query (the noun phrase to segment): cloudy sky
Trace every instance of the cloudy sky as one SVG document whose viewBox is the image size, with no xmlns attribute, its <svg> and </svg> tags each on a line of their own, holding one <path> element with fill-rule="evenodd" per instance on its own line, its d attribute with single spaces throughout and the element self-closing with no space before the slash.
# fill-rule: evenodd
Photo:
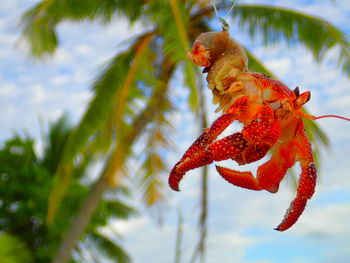
<svg viewBox="0 0 350 263">
<path fill-rule="evenodd" d="M 237 188 L 225 182 L 211 167 L 209 177 L 209 228 L 207 248 L 208 262 L 269 263 L 285 262 L 289 263 L 318 262 L 350 262 L 350 173 L 348 167 L 350 156 L 350 124 L 336 119 L 324 119 L 317 121 L 332 139 L 332 150 L 323 154 L 316 193 L 296 225 L 286 232 L 281 233 L 273 230 L 280 222 L 294 195 L 290 180 L 283 183 L 278 193 L 256 192 Z M 116 18 L 110 25 L 103 27 L 93 23 L 61 23 L 58 28 L 61 44 L 54 56 L 43 61 L 38 61 L 29 57 L 24 46 L 18 44 L 19 32 L 16 27 L 20 14 L 38 1 L 34 0 L 7 0 L 0 3 L 0 142 L 11 136 L 14 131 L 25 130 L 38 139 L 40 135 L 40 118 L 45 121 L 57 119 L 66 110 L 74 122 L 78 121 L 91 96 L 89 86 L 96 73 L 118 49 L 118 44 L 142 28 L 137 25 L 131 28 L 122 20 Z M 322 64 L 316 64 L 309 53 L 304 48 L 263 47 L 257 39 L 254 43 L 244 34 L 239 33 L 232 24 L 232 34 L 249 48 L 281 79 L 290 87 L 300 86 L 301 91 L 311 90 L 312 98 L 307 107 L 313 115 L 334 114 L 350 116 L 350 80 L 336 69 L 337 49 L 331 50 Z M 188 262 L 198 237 L 197 220 L 199 213 L 199 173 L 192 170 L 183 180 L 180 193 L 167 192 L 167 199 L 163 224 L 160 228 L 149 213 L 126 222 L 115 221 L 109 226 L 124 235 L 124 244 L 136 263 L 147 262 L 161 263 L 173 261 L 177 215 L 180 210 L 184 217 L 183 262 Z M 350 0 L 311 0 L 249 1 L 241 0 L 241 3 L 269 3 L 292 8 L 324 18 L 350 35 Z M 179 104 L 179 111 L 173 118 L 179 128 L 174 140 L 183 142 L 171 156 L 169 166 L 176 162 L 183 152 L 196 137 L 199 130 L 191 126 L 193 119 L 184 105 Z M 184 96 L 185 92 L 180 85 L 174 86 L 176 97 Z M 214 108 L 208 103 L 211 121 L 215 119 Z M 258 165 L 250 165 L 244 169 L 256 171 Z M 235 167 L 234 162 L 224 162 L 225 166 Z M 134 204 L 143 209 L 135 196 Z M 187 130 L 180 127 L 192 127 Z"/>
</svg>

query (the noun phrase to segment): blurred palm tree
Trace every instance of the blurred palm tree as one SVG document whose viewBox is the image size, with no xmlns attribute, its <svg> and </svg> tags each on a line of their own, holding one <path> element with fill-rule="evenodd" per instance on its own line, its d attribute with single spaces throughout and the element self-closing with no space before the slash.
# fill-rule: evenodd
<svg viewBox="0 0 350 263">
<path fill-rule="evenodd" d="M 118 185 L 124 174 L 136 172 L 125 166 L 127 160 L 132 156 L 133 146 L 141 134 L 146 143 L 143 153 L 143 165 L 136 178 L 143 190 L 145 202 L 150 206 L 163 197 L 163 183 L 159 176 L 163 172 L 167 172 L 168 168 L 165 164 L 162 152 L 169 147 L 169 117 L 176 105 L 173 96 L 171 81 L 175 75 L 183 74 L 183 85 L 189 88 L 188 103 L 193 112 L 200 115 L 198 127 L 206 126 L 205 111 L 199 112 L 199 105 L 205 105 L 203 94 L 203 85 L 196 85 L 197 71 L 186 57 L 186 52 L 192 42 L 200 33 L 211 30 L 211 21 L 214 13 L 209 0 L 52 0 L 44 0 L 35 5 L 23 15 L 21 24 L 23 32 L 22 37 L 29 43 L 31 54 L 38 57 L 52 54 L 57 48 L 59 41 L 56 31 L 57 25 L 63 21 L 77 22 L 87 20 L 108 23 L 114 16 L 123 17 L 131 23 L 140 22 L 146 26 L 144 32 L 130 40 L 127 51 L 116 54 L 98 75 L 92 86 L 94 95 L 82 118 L 66 144 L 60 158 L 49 202 L 48 223 L 52 223 L 63 197 L 66 193 L 71 181 L 73 164 L 78 155 L 87 151 L 93 152 L 95 156 L 105 155 L 104 168 L 81 208 L 54 262 L 66 262 L 76 241 L 85 227 L 105 190 L 112 186 Z M 326 52 L 336 46 L 339 48 L 338 66 L 346 75 L 350 76 L 350 57 L 349 40 L 343 32 L 323 19 L 293 10 L 274 6 L 243 4 L 236 6 L 232 16 L 233 23 L 252 38 L 261 37 L 265 45 L 285 43 L 291 46 L 301 45 L 310 51 L 317 61 L 322 61 Z M 201 234 L 198 250 L 203 255 L 205 246 L 206 204 L 207 193 L 206 176 L 203 176 L 202 193 Z M 314 122 L 308 122 L 306 127 L 311 140 L 317 145 L 328 146 L 328 140 L 326 136 Z M 251 70 L 271 75 L 273 74 L 247 49 Z M 219 3 L 218 10 L 227 10 L 233 3 L 227 0 Z"/>
<path fill-rule="evenodd" d="M 88 182 L 86 176 L 91 157 L 88 153 L 81 155 L 79 161 L 75 162 L 72 170 L 74 177 L 69 188 L 69 192 L 64 199 L 64 205 L 58 211 L 59 223 L 49 228 L 45 225 L 45 219 L 47 212 L 47 202 L 60 155 L 67 140 L 73 130 L 68 126 L 67 119 L 63 117 L 51 125 L 47 136 L 43 136 L 44 142 L 43 152 L 40 158 L 34 148 L 34 142 L 29 136 L 23 137 L 16 135 L 6 141 L 0 149 L 0 230 L 0 262 L 30 262 L 45 263 L 50 261 L 53 257 L 70 224 L 81 201 L 90 191 L 87 183 L 81 183 L 82 180 Z M 75 250 L 74 262 L 82 262 L 87 255 L 93 255 L 94 251 L 98 251 L 99 255 L 119 262 L 130 263 L 130 257 L 119 244 L 117 240 L 113 240 L 102 234 L 99 229 L 107 224 L 110 219 L 117 218 L 126 219 L 135 212 L 131 207 L 120 201 L 120 197 L 127 195 L 127 189 L 119 187 L 112 195 L 104 196 L 96 209 L 97 213 L 93 216 L 79 241 Z"/>
</svg>

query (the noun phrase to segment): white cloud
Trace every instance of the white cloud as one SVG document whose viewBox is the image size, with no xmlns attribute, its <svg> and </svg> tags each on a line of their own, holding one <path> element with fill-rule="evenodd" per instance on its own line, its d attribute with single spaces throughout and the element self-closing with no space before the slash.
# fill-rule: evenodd
<svg viewBox="0 0 350 263">
<path fill-rule="evenodd" d="M 17 95 L 18 95 L 19 91 L 17 86 L 15 84 L 11 83 L 6 84 L 6 83 L 0 86 L 0 98 L 6 97 L 7 98 L 13 97 Z"/>
<path fill-rule="evenodd" d="M 143 231 L 141 230 L 151 223 L 144 217 L 138 218 L 133 218 L 126 221 L 127 220 L 115 220 L 111 221 L 108 227 L 123 235 L 128 236 L 128 235 L 133 233 Z"/>
<path fill-rule="evenodd" d="M 85 44 L 81 44 L 74 48 L 75 52 L 79 55 L 86 56 L 93 54 L 94 52 L 93 48 L 90 46 Z"/>
<path fill-rule="evenodd" d="M 278 72 L 278 76 L 282 77 L 283 78 L 287 76 L 289 72 L 294 71 L 294 70 L 291 65 L 292 65 L 291 58 L 287 58 L 286 57 L 282 58 L 269 60 L 266 61 L 266 66 L 273 72 Z"/>
<path fill-rule="evenodd" d="M 258 243 L 266 241 L 265 238 L 255 237 L 251 237 L 245 236 L 240 233 L 228 230 L 223 233 L 213 233 L 214 238 L 209 240 L 208 249 L 208 262 L 227 262 L 227 263 L 231 262 L 229 259 L 235 258 L 235 262 L 247 262 L 244 260 L 245 252 L 247 248 Z"/>
<path fill-rule="evenodd" d="M 72 76 L 62 75 L 64 74 L 60 74 L 55 76 L 51 79 L 51 83 L 54 85 L 56 85 L 60 86 L 66 84 L 70 81 L 71 77 Z"/>
<path fill-rule="evenodd" d="M 316 207 L 309 207 L 309 212 L 304 215 L 299 227 L 296 230 L 297 233 L 302 234 L 309 236 L 318 236 L 322 238 L 332 237 L 348 237 L 350 234 L 349 224 L 350 218 L 350 204 L 333 204 L 328 206 Z"/>
</svg>

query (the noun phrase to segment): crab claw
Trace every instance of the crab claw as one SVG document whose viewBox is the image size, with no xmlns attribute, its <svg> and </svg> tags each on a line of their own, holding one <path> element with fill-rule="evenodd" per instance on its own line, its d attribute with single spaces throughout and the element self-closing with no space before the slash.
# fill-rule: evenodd
<svg viewBox="0 0 350 263">
<path fill-rule="evenodd" d="M 187 171 L 212 163 L 214 159 L 213 154 L 215 155 L 220 144 L 217 143 L 213 145 L 211 149 L 206 148 L 212 144 L 219 134 L 221 134 L 236 118 L 235 114 L 224 114 L 212 123 L 211 127 L 206 129 L 188 149 L 184 154 L 180 161 L 176 163 L 170 173 L 169 180 L 168 178 L 169 185 L 174 191 L 179 191 L 179 183 L 184 176 Z M 239 135 L 235 135 L 232 137 L 236 137 Z"/>
<path fill-rule="evenodd" d="M 297 191 L 297 195 L 295 199 L 291 203 L 289 207 L 283 220 L 275 230 L 282 231 L 286 230 L 295 224 L 295 223 L 303 212 L 308 201 L 312 196 L 315 190 L 317 174 L 316 168 L 314 162 L 308 163 L 302 163 L 302 172 L 299 181 L 299 185 Z"/>
<path fill-rule="evenodd" d="M 288 229 L 293 225 L 294 225 L 300 216 L 303 212 L 305 208 L 307 203 L 307 199 L 303 198 L 297 198 L 291 202 L 289 209 L 288 209 L 284 219 L 283 220 L 278 227 L 277 227 L 273 229 L 279 231 L 284 231 Z"/>
<path fill-rule="evenodd" d="M 177 167 L 181 162 L 180 160 L 174 167 L 171 171 L 170 174 L 168 181 L 169 185 L 170 186 L 172 190 L 176 191 L 180 191 L 179 188 L 179 183 L 182 179 L 185 173 L 178 173 L 177 171 Z"/>
</svg>

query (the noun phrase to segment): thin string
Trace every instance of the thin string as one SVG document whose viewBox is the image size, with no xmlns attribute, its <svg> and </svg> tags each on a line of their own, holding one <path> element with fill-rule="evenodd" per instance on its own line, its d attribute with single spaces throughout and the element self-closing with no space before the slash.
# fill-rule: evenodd
<svg viewBox="0 0 350 263">
<path fill-rule="evenodd" d="M 215 2 L 212 0 L 211 1 L 212 5 L 214 9 L 214 11 L 218 19 L 220 19 L 216 6 Z"/>
<path fill-rule="evenodd" d="M 228 16 L 232 11 L 236 5 L 237 3 L 238 5 L 239 0 L 235 0 L 232 5 L 231 7 L 226 14 L 224 18 L 226 20 Z"/>
<path fill-rule="evenodd" d="M 233 2 L 232 6 L 230 8 L 227 12 L 224 18 L 219 16 L 216 6 L 215 1 L 211 0 L 212 5 L 214 9 L 214 11 L 218 19 L 221 23 L 222 24 L 222 28 L 224 31 L 228 31 L 229 29 L 229 25 L 226 21 L 226 20 L 228 16 L 232 11 L 233 9 L 239 1 L 240 0 L 232 0 Z"/>
</svg>

